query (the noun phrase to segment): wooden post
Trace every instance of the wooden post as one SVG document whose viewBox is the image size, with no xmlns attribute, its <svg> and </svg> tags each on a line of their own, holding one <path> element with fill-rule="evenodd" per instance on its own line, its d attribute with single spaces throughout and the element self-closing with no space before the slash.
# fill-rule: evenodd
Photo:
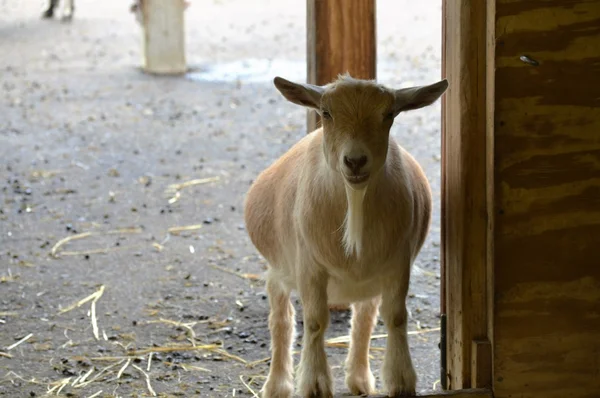
<svg viewBox="0 0 600 398">
<path fill-rule="evenodd" d="M 487 114 L 488 107 L 487 76 L 486 54 L 491 38 L 486 29 L 486 19 L 489 1 L 456 0 L 444 2 L 444 28 L 443 73 L 449 82 L 449 89 L 445 95 L 443 116 L 442 209 L 442 257 L 444 273 L 447 350 L 446 355 L 447 389 L 470 388 L 472 377 L 472 341 L 488 339 L 490 313 L 488 295 L 490 272 L 489 237 L 492 212 L 489 196 L 491 192 L 488 168 L 493 155 L 490 144 Z M 491 350 L 478 353 L 476 364 L 487 366 L 488 360 L 480 356 L 492 354 Z M 487 377 L 487 369 L 477 372 L 478 377 Z"/>
<path fill-rule="evenodd" d="M 145 72 L 156 74 L 184 74 L 187 70 L 185 52 L 184 17 L 185 0 L 142 0 L 143 22 L 143 68 Z"/>
<path fill-rule="evenodd" d="M 323 85 L 328 83 L 335 79 L 339 74 L 347 72 L 355 78 L 368 79 L 376 79 L 376 13 L 375 0 L 307 0 L 307 53 L 308 71 L 307 82 L 312 84 Z M 308 132 L 312 131 L 317 127 L 318 115 L 311 110 L 308 115 Z"/>
</svg>

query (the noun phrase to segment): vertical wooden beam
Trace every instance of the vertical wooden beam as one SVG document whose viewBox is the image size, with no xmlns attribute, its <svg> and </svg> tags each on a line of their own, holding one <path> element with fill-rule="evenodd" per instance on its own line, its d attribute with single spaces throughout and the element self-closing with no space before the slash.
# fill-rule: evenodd
<svg viewBox="0 0 600 398">
<path fill-rule="evenodd" d="M 323 85 L 328 83 L 335 79 L 339 74 L 347 72 L 356 78 L 365 79 L 376 79 L 376 0 L 307 0 L 307 82 L 312 84 Z M 317 127 L 318 115 L 311 111 L 308 115 L 308 132 L 312 131 Z"/>
<path fill-rule="evenodd" d="M 141 3 L 143 15 L 143 68 L 145 72 L 157 74 L 184 74 L 187 70 L 185 52 L 184 11 L 186 6 L 184 0 L 144 0 Z"/>
<path fill-rule="evenodd" d="M 489 340 L 477 340 L 472 342 L 471 355 L 472 353 L 471 367 L 472 371 L 471 376 L 471 388 L 492 388 L 492 346 Z"/>
<path fill-rule="evenodd" d="M 444 50 L 443 71 L 449 82 L 449 89 L 445 96 L 443 156 L 442 170 L 443 180 L 443 234 L 442 239 L 444 250 L 442 256 L 445 279 L 445 306 L 447 321 L 447 388 L 452 389 L 470 388 L 471 383 L 471 359 L 472 341 L 488 339 L 488 251 L 489 247 L 488 232 L 489 225 L 488 174 L 487 170 L 492 154 L 489 149 L 487 134 L 487 115 L 486 60 L 488 40 L 486 29 L 487 3 L 494 0 L 481 1 L 457 0 L 444 4 Z"/>
<path fill-rule="evenodd" d="M 444 257 L 445 249 L 446 221 L 445 223 L 446 205 L 446 201 L 441 199 L 441 211 L 440 234 L 441 238 L 440 245 L 440 275 L 441 279 L 440 288 L 440 322 L 441 326 L 440 341 L 440 379 L 442 389 L 448 389 L 447 366 L 447 316 L 446 293 L 446 266 Z M 446 41 L 446 8 L 447 6 L 446 1 L 442 1 L 441 40 L 442 46 L 441 50 L 442 58 L 442 64 L 441 73 L 443 79 L 447 77 L 445 65 L 447 42 Z M 445 120 L 446 108 L 446 94 L 441 99 L 441 157 L 442 171 L 446 154 L 445 134 L 446 126 Z M 445 173 L 441 172 L 441 198 L 445 198 Z"/>
</svg>

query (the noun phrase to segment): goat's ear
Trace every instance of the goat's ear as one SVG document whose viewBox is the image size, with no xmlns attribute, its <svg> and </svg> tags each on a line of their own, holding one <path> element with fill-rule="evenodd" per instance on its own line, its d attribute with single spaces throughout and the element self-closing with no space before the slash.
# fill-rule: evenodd
<svg viewBox="0 0 600 398">
<path fill-rule="evenodd" d="M 310 84 L 302 84 L 294 83 L 280 77 L 274 77 L 274 84 L 276 87 L 283 95 L 286 99 L 293 103 L 319 110 L 320 106 L 321 98 L 325 89 L 322 87 Z"/>
<path fill-rule="evenodd" d="M 448 81 L 446 79 L 430 85 L 400 89 L 395 91 L 394 114 L 395 115 L 399 114 L 400 112 L 417 109 L 430 105 L 436 101 L 446 90 L 448 87 Z"/>
</svg>

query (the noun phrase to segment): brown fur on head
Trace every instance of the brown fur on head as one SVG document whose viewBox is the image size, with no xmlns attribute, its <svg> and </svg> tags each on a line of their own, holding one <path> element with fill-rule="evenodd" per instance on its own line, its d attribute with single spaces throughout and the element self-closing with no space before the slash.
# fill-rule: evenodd
<svg viewBox="0 0 600 398">
<path fill-rule="evenodd" d="M 278 90 L 290 101 L 316 110 L 322 116 L 324 139 L 324 154 L 330 167 L 343 175 L 347 185 L 356 191 L 366 188 L 370 177 L 380 171 L 385 163 L 388 147 L 389 132 L 395 118 L 400 112 L 420 108 L 431 104 L 443 94 L 449 85 L 446 79 L 431 85 L 394 90 L 385 87 L 373 81 L 355 79 L 346 74 L 339 76 L 337 80 L 325 86 L 293 83 L 277 76 L 273 81 Z"/>
</svg>

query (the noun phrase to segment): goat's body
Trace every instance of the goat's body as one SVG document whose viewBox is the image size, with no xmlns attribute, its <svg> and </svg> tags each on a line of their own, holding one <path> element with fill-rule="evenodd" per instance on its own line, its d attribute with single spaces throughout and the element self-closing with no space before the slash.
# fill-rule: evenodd
<svg viewBox="0 0 600 398">
<path fill-rule="evenodd" d="M 276 77 L 275 84 L 285 97 L 292 102 L 319 110 L 324 119 L 323 127 L 306 136 L 258 176 L 248 192 L 245 205 L 246 227 L 252 242 L 269 263 L 266 287 L 270 306 L 269 324 L 272 356 L 269 375 L 263 389 L 263 397 L 292 397 L 293 363 L 291 352 L 294 334 L 294 309 L 290 301 L 290 291 L 298 290 L 303 310 L 303 345 L 297 378 L 299 393 L 304 397 L 333 397 L 330 369 L 327 363 L 324 337 L 329 321 L 328 305 L 352 303 L 351 342 L 346 364 L 346 384 L 354 395 L 368 394 L 374 390 L 374 380 L 369 363 L 370 338 L 381 304 L 381 314 L 389 331 L 381 376 L 389 396 L 415 394 L 416 376 L 408 348 L 406 298 L 409 286 L 410 268 L 427 235 L 431 216 L 431 194 L 428 182 L 421 168 L 412 156 L 397 144 L 389 134 L 394 117 L 403 110 L 423 107 L 435 101 L 448 87 L 445 81 L 429 86 L 392 91 L 370 81 L 358 80 L 344 76 L 326 87 L 296 84 Z"/>
<path fill-rule="evenodd" d="M 408 262 L 400 260 L 405 256 L 413 260 L 422 245 L 428 230 L 431 211 L 431 197 L 429 185 L 420 167 L 413 158 L 390 138 L 387 162 L 384 169 L 374 177 L 365 195 L 363 209 L 365 215 L 362 236 L 362 250 L 360 256 L 347 256 L 342 244 L 344 223 L 348 206 L 344 184 L 335 171 L 325 166 L 322 145 L 322 130 L 320 129 L 305 137 L 259 176 L 248 193 L 246 212 L 246 224 L 251 240 L 270 265 L 269 276 L 281 281 L 288 289 L 296 289 L 297 274 L 298 256 L 307 256 L 317 265 L 324 268 L 329 276 L 328 299 L 331 304 L 337 304 L 360 301 L 379 295 L 390 278 L 408 277 L 408 270 L 401 268 Z"/>
</svg>

